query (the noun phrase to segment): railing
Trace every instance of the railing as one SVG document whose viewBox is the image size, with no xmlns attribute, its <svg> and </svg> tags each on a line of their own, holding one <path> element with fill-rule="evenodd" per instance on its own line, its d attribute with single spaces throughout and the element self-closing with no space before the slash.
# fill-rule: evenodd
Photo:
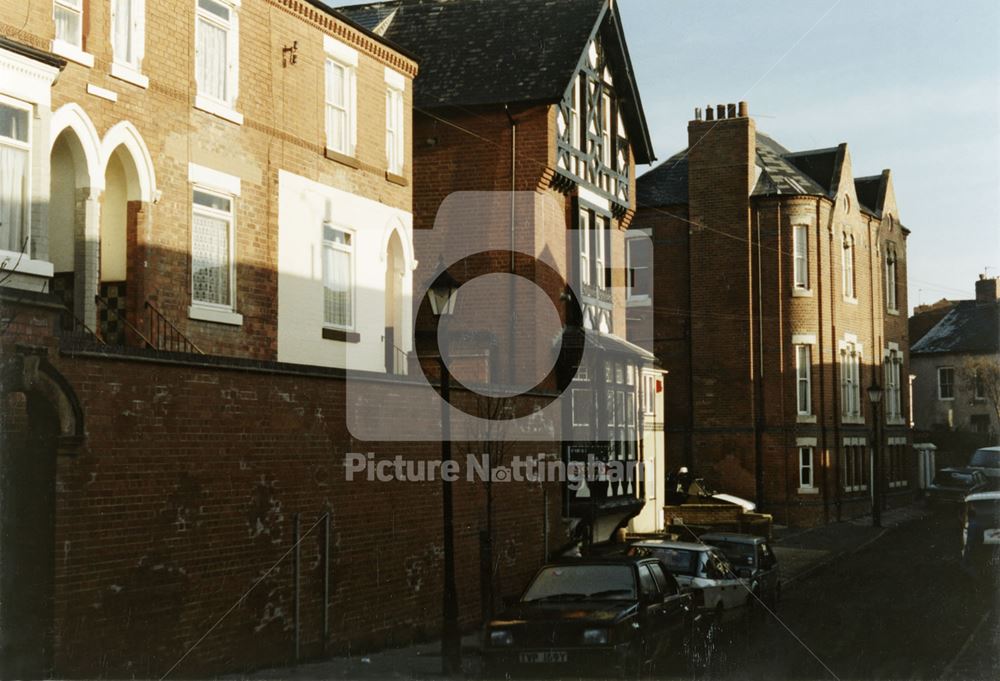
<svg viewBox="0 0 1000 681">
<path fill-rule="evenodd" d="M 95 301 L 99 307 L 104 309 L 111 315 L 124 327 L 123 331 L 129 331 L 147 347 L 154 349 L 156 348 L 143 333 L 137 328 L 108 301 L 98 294 L 95 297 Z M 108 344 L 127 345 L 126 341 L 123 336 L 117 343 L 108 343 L 109 338 L 104 340 Z M 123 332 L 122 336 L 126 335 Z"/>
<path fill-rule="evenodd" d="M 409 356 L 408 352 L 394 345 L 392 347 L 392 361 L 389 373 L 402 376 L 408 374 Z"/>
<path fill-rule="evenodd" d="M 147 316 L 148 322 L 148 337 L 153 340 L 151 346 L 158 350 L 196 354 L 205 354 L 167 319 L 148 299 L 145 303 L 145 308 L 152 313 Z"/>
<path fill-rule="evenodd" d="M 62 323 L 62 334 L 64 338 L 69 339 L 75 343 L 96 343 L 102 346 L 108 345 L 74 313 L 69 307 L 64 307 Z"/>
</svg>

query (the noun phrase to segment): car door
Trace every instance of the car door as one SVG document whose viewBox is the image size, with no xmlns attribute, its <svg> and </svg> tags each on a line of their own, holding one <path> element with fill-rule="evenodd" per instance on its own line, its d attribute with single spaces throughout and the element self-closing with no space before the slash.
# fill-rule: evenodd
<svg viewBox="0 0 1000 681">
<path fill-rule="evenodd" d="M 662 649 L 664 635 L 668 620 L 668 612 L 662 594 L 655 578 L 650 568 L 650 562 L 638 564 L 640 603 L 640 633 L 642 654 L 644 663 L 652 662 L 658 656 Z"/>
<path fill-rule="evenodd" d="M 682 650 L 690 606 L 691 596 L 687 594 L 682 594 L 678 583 L 671 573 L 658 563 L 650 563 L 649 568 L 660 590 L 663 600 L 663 627 L 659 634 L 663 650 L 660 652 L 678 652 Z"/>
<path fill-rule="evenodd" d="M 735 571 L 722 555 L 712 550 L 709 557 L 708 572 L 710 577 L 714 578 L 716 586 L 723 604 L 723 608 L 727 610 L 741 606 L 745 603 L 748 593 Z"/>
<path fill-rule="evenodd" d="M 759 579 L 761 592 L 772 598 L 777 589 L 780 576 L 779 569 L 775 555 L 769 545 L 765 542 L 762 542 L 757 545 L 757 561 L 759 569 Z"/>
</svg>

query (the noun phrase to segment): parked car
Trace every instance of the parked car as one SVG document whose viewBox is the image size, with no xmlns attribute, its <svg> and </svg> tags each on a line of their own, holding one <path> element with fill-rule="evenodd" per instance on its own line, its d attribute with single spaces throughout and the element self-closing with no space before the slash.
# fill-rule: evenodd
<svg viewBox="0 0 1000 681">
<path fill-rule="evenodd" d="M 518 602 L 488 622 L 484 637 L 484 670 L 488 677 L 539 676 L 558 678 L 583 675 L 635 677 L 659 659 L 668 660 L 672 654 L 681 659 L 696 620 L 691 594 L 682 592 L 677 582 L 657 559 L 643 555 L 635 556 L 619 555 L 568 559 L 541 567 Z"/>
<path fill-rule="evenodd" d="M 964 501 L 962 543 L 962 565 L 967 571 L 976 576 L 983 576 L 995 585 L 997 571 L 1000 567 L 1000 492 L 989 491 L 968 495 Z"/>
<path fill-rule="evenodd" d="M 700 540 L 719 549 L 734 568 L 738 576 L 756 597 L 761 599 L 772 608 L 776 605 L 780 597 L 781 582 L 778 561 L 766 538 L 749 534 L 735 533 L 708 533 L 701 536 Z"/>
<path fill-rule="evenodd" d="M 701 543 L 660 540 L 641 540 L 633 544 L 634 548 L 646 551 L 660 560 L 673 575 L 682 589 L 691 590 L 697 607 L 713 612 L 722 619 L 735 612 L 751 598 L 750 593 L 724 555 L 714 547 Z"/>
<path fill-rule="evenodd" d="M 968 467 L 982 472 L 994 488 L 1000 487 L 1000 446 L 992 446 L 978 449 L 972 454 Z"/>
<path fill-rule="evenodd" d="M 960 503 L 969 495 L 977 492 L 984 491 L 988 488 L 987 479 L 979 469 L 943 468 L 936 473 L 931 483 L 926 490 L 926 500 L 929 505 L 943 502 Z"/>
</svg>

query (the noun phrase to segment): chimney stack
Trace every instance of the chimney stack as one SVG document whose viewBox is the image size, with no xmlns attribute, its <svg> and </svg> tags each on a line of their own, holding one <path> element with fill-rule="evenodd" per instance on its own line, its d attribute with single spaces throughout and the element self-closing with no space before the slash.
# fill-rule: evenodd
<svg viewBox="0 0 1000 681">
<path fill-rule="evenodd" d="M 714 121 L 714 111 L 711 105 L 706 107 L 706 112 L 705 121 Z"/>
<path fill-rule="evenodd" d="M 725 104 L 716 104 L 716 116 L 719 121 L 725 119 Z"/>
<path fill-rule="evenodd" d="M 975 284 L 976 300 L 977 305 L 994 303 L 1000 299 L 1000 278 L 987 278 L 985 274 L 981 274 Z"/>
<path fill-rule="evenodd" d="M 736 110 L 737 112 L 736 104 L 730 102 L 727 106 L 727 118 L 731 119 L 736 118 Z"/>
</svg>

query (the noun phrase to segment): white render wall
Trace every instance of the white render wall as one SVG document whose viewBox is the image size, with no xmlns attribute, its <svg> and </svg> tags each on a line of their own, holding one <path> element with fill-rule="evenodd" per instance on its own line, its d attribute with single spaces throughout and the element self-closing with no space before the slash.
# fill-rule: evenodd
<svg viewBox="0 0 1000 681">
<path fill-rule="evenodd" d="M 413 255 L 412 217 L 410 213 L 308 179 L 286 171 L 279 171 L 278 238 L 278 361 L 379 372 L 385 371 L 384 339 L 386 302 L 384 293 L 387 262 L 386 251 L 392 231 L 398 231 L 403 246 L 404 272 L 402 291 L 402 330 L 395 343 L 403 350 L 412 351 L 412 272 L 416 265 Z M 354 331 L 361 335 L 359 343 L 323 339 L 322 227 L 325 221 L 354 233 Z"/>
</svg>

